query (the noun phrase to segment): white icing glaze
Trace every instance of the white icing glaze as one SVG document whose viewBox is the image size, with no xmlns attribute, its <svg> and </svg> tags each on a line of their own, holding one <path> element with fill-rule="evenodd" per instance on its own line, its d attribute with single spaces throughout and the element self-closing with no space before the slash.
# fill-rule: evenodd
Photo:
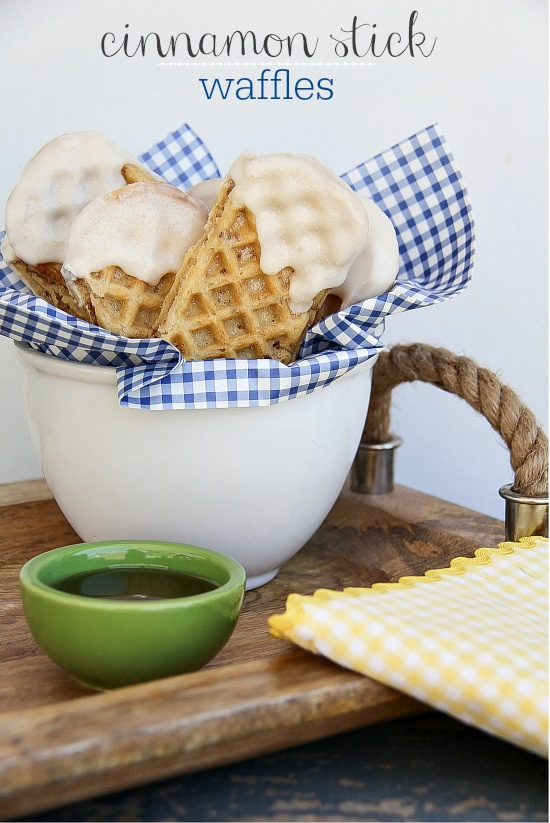
<svg viewBox="0 0 550 823">
<path fill-rule="evenodd" d="M 90 131 L 61 135 L 49 142 L 25 165 L 19 181 L 8 198 L 5 216 L 6 240 L 2 247 L 11 258 L 18 257 L 31 265 L 50 262 L 60 263 L 64 260 L 69 229 L 74 219 L 86 204 L 96 197 L 118 188 L 125 183 L 120 169 L 126 162 L 140 165 L 134 157 L 99 133 Z"/>
<path fill-rule="evenodd" d="M 313 299 L 319 292 L 339 286 L 344 281 L 352 263 L 364 248 L 368 233 L 368 215 L 360 199 L 346 183 L 312 157 L 286 154 L 258 156 L 246 152 L 236 160 L 227 175 L 236 183 L 229 197 L 236 208 L 246 206 L 254 214 L 261 251 L 260 265 L 264 274 L 274 274 L 286 267 L 294 268 L 290 286 L 290 309 L 295 313 L 306 311 L 311 307 Z"/>
<path fill-rule="evenodd" d="M 209 210 L 211 210 L 217 199 L 221 187 L 222 181 L 220 178 L 213 178 L 213 179 L 202 181 L 188 189 L 188 193 L 201 200 L 206 204 Z"/>
<path fill-rule="evenodd" d="M 347 307 L 372 297 L 376 297 L 386 292 L 392 285 L 397 275 L 400 263 L 397 237 L 392 222 L 382 210 L 371 200 L 360 196 L 369 218 L 369 236 L 366 246 L 353 263 L 344 282 L 332 292 L 342 299 L 342 306 Z"/>
<path fill-rule="evenodd" d="M 90 274 L 112 265 L 118 266 L 126 273 L 151 285 L 156 285 L 165 273 L 178 271 L 187 250 L 201 237 L 209 211 L 203 202 L 166 183 L 139 183 L 128 185 L 93 200 L 75 217 L 70 230 L 62 273 L 68 283 L 76 277 L 88 278 Z"/>
</svg>

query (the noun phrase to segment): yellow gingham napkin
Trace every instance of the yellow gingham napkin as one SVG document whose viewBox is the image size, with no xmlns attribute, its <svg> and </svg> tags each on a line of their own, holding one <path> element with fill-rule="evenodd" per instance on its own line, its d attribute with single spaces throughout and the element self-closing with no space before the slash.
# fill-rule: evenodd
<svg viewBox="0 0 550 823">
<path fill-rule="evenodd" d="M 402 691 L 457 718 L 543 756 L 548 756 L 548 697 L 547 692 L 548 610 L 548 539 L 536 537 L 476 550 L 474 558 L 455 558 L 449 568 L 429 571 L 422 577 L 402 577 L 398 583 L 378 583 L 369 588 L 349 588 L 339 592 L 319 589 L 313 596 L 289 595 L 285 614 L 269 617 L 270 632 Z"/>
</svg>

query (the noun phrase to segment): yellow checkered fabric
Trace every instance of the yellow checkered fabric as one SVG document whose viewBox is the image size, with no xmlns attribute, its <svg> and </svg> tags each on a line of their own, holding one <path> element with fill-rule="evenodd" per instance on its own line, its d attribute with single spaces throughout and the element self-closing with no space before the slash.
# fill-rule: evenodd
<svg viewBox="0 0 550 823">
<path fill-rule="evenodd" d="M 449 568 L 429 571 L 422 577 L 405 577 L 392 584 L 376 584 L 369 588 L 350 588 L 340 592 L 319 589 L 313 596 L 289 595 L 285 613 L 269 618 L 270 632 L 404 692 L 455 717 L 543 756 L 548 754 L 548 700 L 547 689 L 548 613 L 548 539 L 526 538 L 517 543 L 502 543 L 496 549 L 478 548 L 474 558 L 455 558 Z"/>
</svg>

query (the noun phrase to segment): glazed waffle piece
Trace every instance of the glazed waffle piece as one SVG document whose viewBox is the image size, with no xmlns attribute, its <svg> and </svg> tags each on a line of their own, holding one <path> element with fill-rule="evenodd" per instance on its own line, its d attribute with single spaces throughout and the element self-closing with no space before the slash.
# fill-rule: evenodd
<svg viewBox="0 0 550 823">
<path fill-rule="evenodd" d="M 148 338 L 153 336 L 162 306 L 188 249 L 202 234 L 207 218 L 207 208 L 201 201 L 166 183 L 152 182 L 137 182 L 95 199 L 82 210 L 71 226 L 62 272 L 71 293 L 82 310 L 94 316 L 97 324 L 110 331 L 132 338 Z"/>
<path fill-rule="evenodd" d="M 288 362 L 295 358 L 304 335 L 326 293 L 322 291 L 309 312 L 293 314 L 288 307 L 292 269 L 286 267 L 276 275 L 265 275 L 259 266 L 260 252 L 254 217 L 247 208 L 232 209 L 226 202 L 234 183 L 228 181 L 223 185 L 220 197 L 211 214 L 204 236 L 188 254 L 161 316 L 157 334 L 177 347 L 186 359 L 193 360 L 220 358 L 270 358 Z"/>
<path fill-rule="evenodd" d="M 350 265 L 364 247 L 368 231 L 368 220 L 364 207 L 352 190 L 315 160 L 291 155 L 274 155 L 260 158 L 246 154 L 237 160 L 222 185 L 218 199 L 210 214 L 204 235 L 188 253 L 171 289 L 160 317 L 157 334 L 177 347 L 187 360 L 223 358 L 270 358 L 289 363 L 295 360 L 306 332 L 317 319 L 321 307 L 331 287 L 344 280 Z"/>
<path fill-rule="evenodd" d="M 157 180 L 156 176 L 146 170 L 129 154 L 99 133 L 89 131 L 63 135 L 49 142 L 27 163 L 16 186 L 8 199 L 5 218 L 6 236 L 2 245 L 2 254 L 5 260 L 21 277 L 34 294 L 61 309 L 90 322 L 95 322 L 95 315 L 88 307 L 78 304 L 68 289 L 61 273 L 70 226 L 83 207 L 95 197 L 138 179 Z"/>
<path fill-rule="evenodd" d="M 61 264 L 53 263 L 39 264 L 32 266 L 17 258 L 9 258 L 2 247 L 3 257 L 11 268 L 17 272 L 34 295 L 43 299 L 51 305 L 89 323 L 96 324 L 95 314 L 85 306 L 80 306 L 75 298 L 68 289 L 64 279 L 61 274 Z"/>
<path fill-rule="evenodd" d="M 173 282 L 174 273 L 166 273 L 156 285 L 150 285 L 127 274 L 119 266 L 111 265 L 99 271 L 91 273 L 87 279 L 78 278 L 69 285 L 69 292 L 74 298 L 79 313 L 93 318 L 93 323 L 105 329 L 127 337 L 138 338 L 149 338 L 153 336 L 163 302 Z"/>
</svg>

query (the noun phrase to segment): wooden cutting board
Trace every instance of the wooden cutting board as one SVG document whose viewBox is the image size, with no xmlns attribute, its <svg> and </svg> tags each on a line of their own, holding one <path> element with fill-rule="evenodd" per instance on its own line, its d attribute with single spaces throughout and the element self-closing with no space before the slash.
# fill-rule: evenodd
<svg viewBox="0 0 550 823">
<path fill-rule="evenodd" d="M 246 593 L 242 614 L 232 639 L 213 661 L 199 672 L 98 694 L 81 686 L 40 652 L 27 628 L 19 599 L 18 574 L 23 562 L 42 551 L 79 541 L 42 480 L 0 486 L 0 816 L 5 819 L 96 796 L 146 782 L 222 764 L 281 749 L 368 724 L 426 711 L 427 707 L 391 689 L 268 635 L 267 616 L 284 611 L 286 596 L 293 591 L 308 595 L 318 588 L 339 588 L 389 581 L 446 566 L 454 556 L 471 556 L 479 546 L 495 546 L 505 538 L 502 522 L 401 486 L 388 495 L 362 496 L 345 489 L 323 525 L 305 547 L 265 587 Z"/>
</svg>

